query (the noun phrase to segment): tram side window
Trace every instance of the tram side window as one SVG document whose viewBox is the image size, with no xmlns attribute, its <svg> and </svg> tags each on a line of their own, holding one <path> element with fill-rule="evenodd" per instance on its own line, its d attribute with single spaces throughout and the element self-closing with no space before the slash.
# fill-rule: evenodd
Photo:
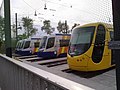
<svg viewBox="0 0 120 90">
<path fill-rule="evenodd" d="M 114 39 L 114 32 L 112 31 L 110 31 L 110 36 L 112 42 Z"/>
<path fill-rule="evenodd" d="M 69 46 L 69 41 L 71 40 L 60 40 L 60 47 L 65 47 Z"/>
<path fill-rule="evenodd" d="M 30 41 L 26 41 L 24 47 L 24 49 L 29 48 L 30 44 Z"/>
<path fill-rule="evenodd" d="M 101 26 L 98 26 L 97 34 L 96 37 L 95 44 L 104 44 L 105 36 L 105 30 L 104 26 L 100 25 Z"/>
<path fill-rule="evenodd" d="M 92 58 L 93 62 L 98 63 L 102 60 L 104 49 L 105 41 L 104 43 L 105 39 L 105 34 L 106 34 L 104 26 L 100 25 L 99 24 L 97 31 L 95 42 L 95 45 L 93 51 Z"/>
<path fill-rule="evenodd" d="M 55 38 L 56 37 L 51 37 L 53 38 L 49 38 L 48 40 L 46 49 L 51 48 L 54 46 Z"/>
<path fill-rule="evenodd" d="M 34 44 L 35 48 L 39 47 L 39 42 L 35 42 Z"/>
</svg>

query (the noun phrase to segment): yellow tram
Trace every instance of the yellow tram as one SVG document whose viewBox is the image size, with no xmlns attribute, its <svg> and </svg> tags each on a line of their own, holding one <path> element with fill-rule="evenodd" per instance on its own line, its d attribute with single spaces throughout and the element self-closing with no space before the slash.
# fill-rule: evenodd
<svg viewBox="0 0 120 90">
<path fill-rule="evenodd" d="M 106 69 L 111 67 L 115 65 L 115 62 L 112 56 L 113 52 L 109 49 L 108 48 L 108 42 L 111 40 L 113 40 L 113 25 L 105 23 L 98 22 L 96 23 L 92 23 L 81 26 L 74 28 L 71 37 L 70 44 L 67 56 L 67 61 L 70 69 L 74 70 L 83 71 L 94 71 Z"/>
</svg>

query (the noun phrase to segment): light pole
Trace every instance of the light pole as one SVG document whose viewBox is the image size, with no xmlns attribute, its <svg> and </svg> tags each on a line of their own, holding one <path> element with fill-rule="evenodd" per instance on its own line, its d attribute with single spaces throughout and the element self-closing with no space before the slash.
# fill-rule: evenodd
<svg viewBox="0 0 120 90">
<path fill-rule="evenodd" d="M 6 56 L 11 57 L 12 57 L 12 53 L 11 42 L 11 27 L 10 14 L 10 0 L 4 0 L 4 10 L 5 24 L 5 44 L 6 52 Z"/>
<path fill-rule="evenodd" d="M 112 0 L 113 14 L 113 18 L 114 32 L 114 41 L 119 41 L 120 43 L 120 0 Z M 117 86 L 117 90 L 120 90 L 120 49 L 115 49 L 114 51 L 116 52 L 113 54 L 115 58 L 116 66 L 116 78 Z M 119 44 L 118 43 L 118 45 L 119 45 Z"/>
<path fill-rule="evenodd" d="M 18 34 L 17 36 L 18 33 L 17 28 L 17 13 L 15 13 L 15 21 L 16 25 L 15 23 L 16 27 L 16 43 L 18 40 L 18 36 L 17 38 Z"/>
<path fill-rule="evenodd" d="M 18 15 L 19 14 L 15 13 L 15 32 L 16 36 L 15 34 L 16 38 L 16 44 L 18 40 L 18 29 L 22 29 L 21 25 L 20 27 L 20 21 L 19 23 L 19 27 L 18 24 Z"/>
</svg>

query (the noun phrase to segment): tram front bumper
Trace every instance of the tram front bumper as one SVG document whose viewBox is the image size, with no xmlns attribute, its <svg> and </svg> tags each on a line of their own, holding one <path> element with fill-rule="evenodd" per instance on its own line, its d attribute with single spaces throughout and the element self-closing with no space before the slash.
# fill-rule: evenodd
<svg viewBox="0 0 120 90">
<path fill-rule="evenodd" d="M 70 55 L 67 55 L 67 61 L 70 69 L 75 70 L 83 71 L 87 71 L 88 63 L 89 57 L 85 56 L 87 55 L 75 56 L 71 57 Z"/>
</svg>

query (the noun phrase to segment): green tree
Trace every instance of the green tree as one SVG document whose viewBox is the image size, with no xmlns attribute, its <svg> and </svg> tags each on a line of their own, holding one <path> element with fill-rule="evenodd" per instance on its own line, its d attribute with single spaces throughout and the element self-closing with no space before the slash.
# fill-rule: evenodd
<svg viewBox="0 0 120 90">
<path fill-rule="evenodd" d="M 43 21 L 43 26 L 41 28 L 42 31 L 45 31 L 45 33 L 50 34 L 54 32 L 55 30 L 55 28 L 51 27 L 50 22 L 50 20 L 47 20 Z"/>
<path fill-rule="evenodd" d="M 26 34 L 21 34 L 23 35 L 18 35 L 18 40 L 26 39 L 27 38 Z"/>
<path fill-rule="evenodd" d="M 57 29 L 59 33 L 64 33 L 65 34 L 70 33 L 69 26 L 68 27 L 66 20 L 65 23 L 61 23 L 61 21 L 59 21 L 58 24 Z"/>
<path fill-rule="evenodd" d="M 62 31 L 62 24 L 60 20 L 58 23 L 57 29 L 60 34 Z"/>
<path fill-rule="evenodd" d="M 0 53 L 4 53 L 5 49 L 4 51 L 4 39 L 5 35 L 4 28 L 4 19 L 1 15 L 0 17 Z"/>
<path fill-rule="evenodd" d="M 24 35 L 27 35 L 25 37 L 29 38 L 31 36 L 35 34 L 36 34 L 37 30 L 37 29 L 33 27 L 33 20 L 28 17 L 24 17 L 22 18 L 23 24 L 23 28 L 24 26 L 25 31 Z"/>
<path fill-rule="evenodd" d="M 0 16 L 0 41 L 2 42 L 4 38 L 5 34 L 4 29 L 4 18 Z"/>
<path fill-rule="evenodd" d="M 81 24 L 74 23 L 74 24 L 71 29 L 71 33 L 72 31 L 75 27 L 80 25 Z"/>
</svg>

